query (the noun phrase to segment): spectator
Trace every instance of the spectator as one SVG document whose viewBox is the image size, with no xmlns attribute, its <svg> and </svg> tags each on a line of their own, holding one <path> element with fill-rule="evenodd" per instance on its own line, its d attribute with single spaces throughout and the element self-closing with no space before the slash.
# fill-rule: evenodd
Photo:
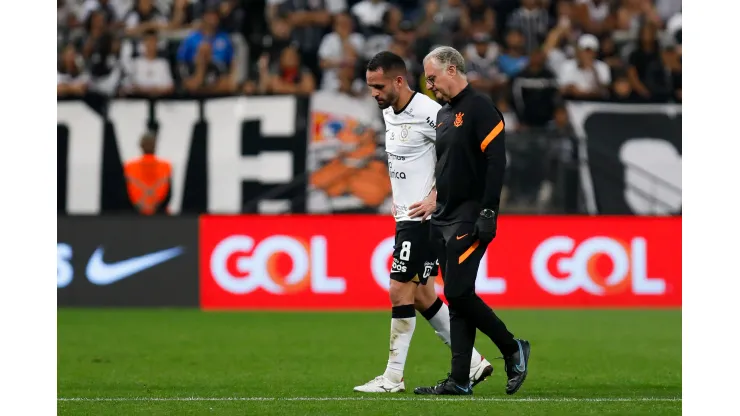
<svg viewBox="0 0 740 416">
<path fill-rule="evenodd" d="M 502 87 L 506 84 L 506 79 L 498 69 L 497 64 L 499 57 L 500 49 L 498 44 L 493 41 L 487 32 L 479 31 L 472 36 L 473 41 L 466 46 L 463 50 L 463 54 L 467 63 L 468 69 L 466 74 L 472 87 L 490 94 L 494 94 Z"/>
<path fill-rule="evenodd" d="M 154 6 L 153 0 L 137 0 L 135 7 L 130 10 L 126 15 L 124 19 L 125 33 L 129 36 L 138 36 L 148 31 L 157 31 L 167 27 L 168 23 L 167 18 L 158 10 Z"/>
<path fill-rule="evenodd" d="M 525 38 L 522 33 L 516 29 L 512 29 L 507 33 L 505 41 L 506 43 L 506 48 L 499 58 L 498 63 L 499 70 L 509 78 L 513 78 L 527 66 L 529 60 L 525 52 Z"/>
<path fill-rule="evenodd" d="M 363 80 L 355 76 L 356 72 L 351 68 L 346 67 L 339 70 L 339 87 L 337 91 L 340 94 L 348 95 L 348 96 L 360 98 L 366 98 L 370 96 L 367 93 L 367 85 Z"/>
<path fill-rule="evenodd" d="M 620 54 L 613 37 L 607 35 L 602 38 L 598 55 L 598 59 L 606 63 L 609 67 L 612 75 L 612 79 L 615 79 L 615 73 L 626 70 L 624 62 Z"/>
<path fill-rule="evenodd" d="M 419 26 L 420 32 L 420 36 L 426 38 L 428 47 L 444 44 L 452 44 L 452 46 L 457 46 L 461 45 L 465 38 L 464 33 L 467 29 L 464 24 L 468 21 L 463 18 L 465 12 L 461 0 L 429 0 L 426 5 L 424 15 Z"/>
<path fill-rule="evenodd" d="M 217 90 L 223 93 L 236 86 L 235 80 L 236 72 L 236 61 L 233 56 L 234 52 L 232 42 L 227 34 L 218 30 L 220 21 L 218 11 L 214 8 L 208 8 L 205 12 L 198 31 L 192 33 L 182 41 L 177 53 L 177 60 L 182 79 L 190 79 L 187 90 L 201 89 L 204 81 L 207 85 L 209 79 L 220 79 Z M 206 49 L 212 54 L 206 58 L 201 56 Z M 203 69 L 203 73 L 196 78 L 197 68 Z M 208 44 L 207 49 L 202 45 Z"/>
<path fill-rule="evenodd" d="M 57 29 L 67 29 L 74 28 L 79 25 L 79 22 L 76 15 L 74 8 L 70 3 L 71 0 L 57 0 Z"/>
<path fill-rule="evenodd" d="M 629 66 L 627 70 L 628 77 L 632 88 L 636 93 L 645 98 L 649 98 L 652 94 L 645 84 L 648 68 L 653 65 L 661 65 L 661 59 L 657 34 L 657 29 L 652 23 L 644 23 L 640 29 L 636 49 L 629 55 Z"/>
<path fill-rule="evenodd" d="M 404 39 L 408 44 L 413 44 L 413 27 L 409 27 L 409 22 L 401 22 L 402 15 L 400 10 L 396 8 L 389 8 L 383 16 L 383 31 L 378 33 L 371 34 L 366 38 L 361 55 L 365 61 L 369 61 L 373 56 L 382 51 L 388 50 L 394 39 Z M 401 28 L 402 23 L 406 27 Z"/>
<path fill-rule="evenodd" d="M 555 100 L 558 89 L 555 75 L 545 66 L 545 56 L 542 50 L 531 53 L 528 66 L 511 81 L 511 89 L 512 103 L 521 127 L 543 127 L 552 120 L 555 110 Z"/>
<path fill-rule="evenodd" d="M 402 39 L 394 39 L 387 50 L 403 58 L 406 65 L 407 71 L 406 78 L 407 76 L 407 81 L 411 86 L 418 85 L 418 78 L 423 72 L 423 68 L 420 63 L 420 61 L 413 58 L 411 51 L 411 44 Z M 365 85 L 364 81 L 362 85 Z"/>
<path fill-rule="evenodd" d="M 334 91 L 339 89 L 337 71 L 343 67 L 349 67 L 354 69 L 359 55 L 363 49 L 364 43 L 364 39 L 362 35 L 358 33 L 353 33 L 353 23 L 351 17 L 345 13 L 339 13 L 334 18 L 334 31 L 324 36 L 322 40 L 318 53 L 320 60 L 320 66 L 324 71 L 321 86 L 322 90 Z"/>
<path fill-rule="evenodd" d="M 640 28 L 644 22 L 650 22 L 662 28 L 662 23 L 660 17 L 652 4 L 651 0 L 623 0 L 617 11 L 616 18 L 616 29 L 629 32 L 631 38 L 636 38 Z"/>
<path fill-rule="evenodd" d="M 540 47 L 547 35 L 550 27 L 550 17 L 547 11 L 541 5 L 541 0 L 521 0 L 522 6 L 511 14 L 508 19 L 507 26 L 508 30 L 515 29 L 521 32 L 524 37 L 524 52 L 528 53 Z"/>
<path fill-rule="evenodd" d="M 173 0 L 170 16 L 169 29 L 186 29 L 194 27 L 195 23 L 195 10 L 193 0 Z"/>
<path fill-rule="evenodd" d="M 252 71 L 243 88 L 243 93 L 247 95 L 261 95 L 266 94 L 270 91 L 271 75 L 269 71 L 270 59 L 269 55 L 265 53 L 258 59 L 257 66 L 257 71 Z"/>
<path fill-rule="evenodd" d="M 215 53 L 212 49 L 212 44 L 205 39 L 199 45 L 193 63 L 187 67 L 187 72 L 183 73 L 183 85 L 186 91 L 193 94 L 226 94 L 234 92 L 235 86 L 232 75 L 223 64 L 221 61 L 215 61 L 214 58 Z"/>
<path fill-rule="evenodd" d="M 367 36 L 374 34 L 383 32 L 386 13 L 392 7 L 386 0 L 361 0 L 351 8 L 351 13 L 357 21 L 359 25 L 360 32 Z M 401 16 L 399 11 L 398 21 L 400 22 Z"/>
<path fill-rule="evenodd" d="M 327 0 L 314 0 L 310 1 L 300 0 L 286 0 L 280 5 L 279 14 L 286 16 L 292 28 L 291 36 L 295 42 L 299 45 L 301 56 L 301 61 L 314 72 L 315 77 L 320 77 L 319 64 L 317 56 L 318 50 L 325 32 L 332 20 L 332 16 L 327 9 Z"/>
<path fill-rule="evenodd" d="M 112 0 L 85 0 L 81 7 L 80 20 L 84 22 L 88 21 L 92 13 L 96 11 L 100 12 L 104 15 L 106 23 L 115 26 L 112 28 L 116 29 L 122 25 L 121 19 L 125 14 L 128 9 L 128 4 L 124 4 L 120 1 Z"/>
<path fill-rule="evenodd" d="M 471 35 L 475 32 L 483 32 L 489 34 L 493 34 L 495 27 L 495 23 L 496 15 L 492 7 L 483 0 L 469 0 L 464 7 L 464 13 L 462 14 L 463 26 L 467 31 L 466 35 Z"/>
<path fill-rule="evenodd" d="M 297 48 L 293 47 L 288 47 L 282 51 L 279 64 L 273 66 L 270 77 L 269 92 L 277 94 L 308 95 L 315 91 L 316 82 L 311 71 L 307 68 L 301 65 L 300 58 Z"/>
<path fill-rule="evenodd" d="M 73 96 L 80 96 L 84 95 L 87 89 L 87 84 L 89 80 L 89 75 L 84 69 L 83 59 L 78 55 L 74 45 L 69 44 L 64 47 L 58 63 L 57 76 L 57 91 L 58 97 Z"/>
<path fill-rule="evenodd" d="M 57 46 L 58 48 L 69 41 L 68 37 L 71 29 L 76 28 L 79 24 L 74 8 L 69 3 L 70 0 L 57 0 Z"/>
<path fill-rule="evenodd" d="M 571 59 L 564 63 L 558 75 L 558 81 L 561 92 L 565 97 L 581 99 L 605 98 L 611 81 L 610 69 L 607 64 L 596 59 L 596 55 L 599 45 L 598 39 L 594 35 L 584 34 L 579 38 L 576 59 Z"/>
<path fill-rule="evenodd" d="M 113 33 L 106 20 L 106 13 L 100 9 L 91 13 L 87 22 L 87 35 L 83 45 L 83 56 L 86 60 L 91 78 L 90 85 L 90 90 L 106 95 L 112 95 L 117 91 L 119 82 L 121 78 L 121 70 L 119 61 L 120 41 Z"/>
<path fill-rule="evenodd" d="M 263 38 L 263 52 L 267 54 L 268 58 L 268 62 L 277 62 L 283 49 L 284 49 L 294 44 L 294 42 L 291 38 L 291 26 L 287 19 L 278 15 L 270 22 L 270 33 Z"/>
<path fill-rule="evenodd" d="M 662 53 L 660 61 L 654 61 L 647 69 L 645 84 L 652 93 L 652 97 L 653 101 L 663 101 L 667 100 L 681 102 L 682 100 L 682 67 L 680 57 L 676 46 L 669 45 Z"/>
<path fill-rule="evenodd" d="M 682 0 L 655 0 L 655 8 L 658 15 L 662 21 L 666 22 L 673 16 L 682 11 Z"/>
<path fill-rule="evenodd" d="M 157 44 L 158 40 L 156 31 L 145 32 L 143 40 L 144 54 L 134 59 L 132 64 L 131 73 L 127 76 L 126 84 L 121 92 L 125 95 L 144 95 L 154 97 L 170 94 L 174 91 L 174 86 L 169 62 L 165 59 L 157 56 L 158 52 Z"/>
<path fill-rule="evenodd" d="M 632 85 L 626 71 L 620 71 L 615 73 L 613 78 L 614 80 L 611 86 L 611 100 L 617 102 L 639 102 L 644 101 L 644 98 L 638 94 L 633 90 Z"/>
<path fill-rule="evenodd" d="M 219 30 L 229 33 L 237 33 L 241 31 L 243 19 L 244 19 L 244 13 L 237 0 L 220 0 L 218 3 L 218 11 L 220 19 L 220 23 Z"/>
<path fill-rule="evenodd" d="M 594 34 L 602 34 L 608 32 L 613 27 L 613 19 L 609 18 L 611 17 L 609 0 L 576 0 L 574 7 L 575 22 L 576 20 L 586 32 Z"/>
<path fill-rule="evenodd" d="M 557 23 L 549 32 L 543 44 L 542 49 L 546 56 L 548 68 L 557 75 L 565 62 L 572 57 L 573 53 L 570 44 L 571 40 L 574 39 L 575 33 L 570 15 L 570 8 L 566 7 L 561 7 L 558 9 L 559 15 Z M 560 3 L 562 5 L 568 3 Z"/>
</svg>

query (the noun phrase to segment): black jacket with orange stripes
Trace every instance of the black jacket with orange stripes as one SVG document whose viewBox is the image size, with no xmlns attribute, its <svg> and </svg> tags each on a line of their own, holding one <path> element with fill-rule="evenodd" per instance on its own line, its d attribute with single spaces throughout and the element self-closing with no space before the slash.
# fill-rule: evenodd
<svg viewBox="0 0 740 416">
<path fill-rule="evenodd" d="M 474 90 L 469 85 L 439 110 L 436 122 L 437 127 L 436 146 L 437 162 L 435 171 L 437 195 L 437 206 L 432 218 L 432 224 L 444 225 L 467 221 L 474 222 L 482 209 L 491 209 L 498 213 L 501 191 L 504 179 L 506 163 L 505 138 L 503 116 L 493 103 L 490 97 Z"/>
</svg>

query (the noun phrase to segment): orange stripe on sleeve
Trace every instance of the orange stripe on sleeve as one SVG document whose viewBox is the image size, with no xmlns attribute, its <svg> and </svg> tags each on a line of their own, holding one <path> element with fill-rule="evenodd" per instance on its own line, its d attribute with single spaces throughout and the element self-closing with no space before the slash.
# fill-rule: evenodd
<svg viewBox="0 0 740 416">
<path fill-rule="evenodd" d="M 485 151 L 485 150 L 490 143 L 491 142 L 498 136 L 503 129 L 504 127 L 503 121 L 500 121 L 492 130 L 486 137 L 481 144 L 481 151 Z"/>
<path fill-rule="evenodd" d="M 479 241 L 477 239 L 463 254 L 459 256 L 459 264 L 462 264 L 475 250 L 479 245 Z"/>
</svg>

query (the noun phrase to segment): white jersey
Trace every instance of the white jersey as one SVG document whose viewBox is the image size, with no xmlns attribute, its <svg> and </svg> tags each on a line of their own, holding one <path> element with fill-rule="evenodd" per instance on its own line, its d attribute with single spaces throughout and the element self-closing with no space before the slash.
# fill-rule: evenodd
<svg viewBox="0 0 740 416">
<path fill-rule="evenodd" d="M 441 106 L 428 96 L 418 93 L 414 93 L 410 101 L 400 113 L 396 114 L 392 107 L 383 110 L 386 131 L 385 136 L 385 148 L 388 155 L 388 166 L 392 189 L 393 201 L 396 210 L 395 221 L 420 221 L 421 218 L 408 218 L 408 205 L 421 201 L 430 193 L 435 182 L 435 173 L 436 155 L 435 151 L 436 129 L 436 117 Z"/>
</svg>

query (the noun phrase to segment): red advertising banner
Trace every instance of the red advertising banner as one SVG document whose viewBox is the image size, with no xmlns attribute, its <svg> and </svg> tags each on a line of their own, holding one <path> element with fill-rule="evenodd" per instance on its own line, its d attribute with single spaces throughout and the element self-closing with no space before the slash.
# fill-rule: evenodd
<svg viewBox="0 0 740 416">
<path fill-rule="evenodd" d="M 389 274 L 393 249 L 394 223 L 391 217 L 357 215 L 295 216 L 201 216 L 200 223 L 200 304 L 203 309 L 386 309 L 391 305 L 388 298 Z M 541 308 L 550 307 L 681 307 L 681 217 L 653 217 L 501 216 L 497 236 L 482 259 L 476 283 L 476 291 L 491 307 Z M 443 294 L 442 277 L 436 282 L 438 293 Z"/>
</svg>

